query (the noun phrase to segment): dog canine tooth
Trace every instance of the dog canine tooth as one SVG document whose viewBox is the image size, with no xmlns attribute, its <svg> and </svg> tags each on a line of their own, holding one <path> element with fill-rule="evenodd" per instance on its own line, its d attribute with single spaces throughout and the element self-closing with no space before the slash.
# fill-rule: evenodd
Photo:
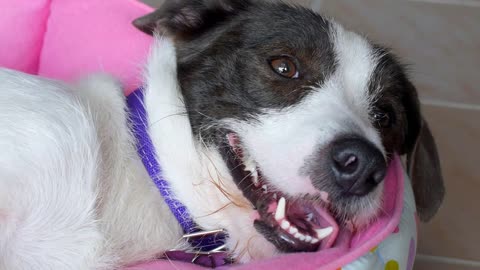
<svg viewBox="0 0 480 270">
<path fill-rule="evenodd" d="M 275 214 L 275 220 L 278 221 L 279 221 L 285 218 L 286 202 L 285 198 L 283 197 L 281 197 L 278 202 L 277 208 Z"/>
<path fill-rule="evenodd" d="M 277 194 L 275 192 L 273 195 L 273 199 L 276 200 L 277 198 Z"/>
<path fill-rule="evenodd" d="M 244 171 L 249 171 L 252 178 L 252 181 L 257 188 L 260 184 L 258 178 L 257 166 L 254 160 L 249 157 L 248 154 L 245 154 L 244 158 L 242 159 L 242 163 L 243 163 L 245 167 Z"/>
<path fill-rule="evenodd" d="M 260 183 L 258 179 L 258 173 L 256 169 L 252 169 L 254 170 L 249 172 L 251 172 L 252 181 L 256 187 L 258 187 Z"/>
<path fill-rule="evenodd" d="M 262 185 L 262 190 L 264 194 L 268 193 L 268 189 L 267 185 Z"/>
<path fill-rule="evenodd" d="M 285 230 L 287 230 L 290 226 L 290 222 L 286 221 L 288 220 L 283 220 L 281 223 L 281 228 Z"/>
<path fill-rule="evenodd" d="M 313 213 L 310 213 L 306 215 L 306 220 L 309 222 L 311 222 L 313 218 Z"/>
<path fill-rule="evenodd" d="M 298 229 L 296 227 L 292 226 L 291 225 L 288 232 L 292 235 L 296 235 L 294 234 L 298 233 Z"/>
<path fill-rule="evenodd" d="M 244 157 L 243 163 L 245 167 L 245 170 L 251 171 L 253 173 L 255 170 L 256 172 L 256 166 L 255 162 L 251 159 L 247 157 L 245 159 Z"/>
<path fill-rule="evenodd" d="M 316 229 L 315 231 L 319 240 L 321 240 L 329 236 L 333 231 L 333 227 L 330 227 L 332 226 L 321 229 Z"/>
</svg>

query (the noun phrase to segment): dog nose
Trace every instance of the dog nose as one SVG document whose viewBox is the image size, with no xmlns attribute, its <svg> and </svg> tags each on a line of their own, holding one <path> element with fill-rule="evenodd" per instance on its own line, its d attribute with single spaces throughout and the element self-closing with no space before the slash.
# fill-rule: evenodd
<svg viewBox="0 0 480 270">
<path fill-rule="evenodd" d="M 367 194 L 371 191 L 384 179 L 386 172 L 386 162 L 380 150 L 367 140 L 362 138 L 348 138 L 334 141 L 331 150 L 331 166 L 336 182 L 345 193 L 353 195 L 362 196 Z"/>
</svg>

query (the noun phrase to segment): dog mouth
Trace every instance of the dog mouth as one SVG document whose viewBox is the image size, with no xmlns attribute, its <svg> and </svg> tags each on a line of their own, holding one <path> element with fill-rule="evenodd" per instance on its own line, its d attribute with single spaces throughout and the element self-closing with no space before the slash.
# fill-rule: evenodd
<svg viewBox="0 0 480 270">
<path fill-rule="evenodd" d="M 224 151 L 224 157 L 231 171 L 236 184 L 243 194 L 252 204 L 257 213 L 254 220 L 254 226 L 262 235 L 282 252 L 312 252 L 331 247 L 337 238 L 339 227 L 335 220 L 328 211 L 328 204 L 317 197 L 291 197 L 278 190 L 264 177 L 254 161 L 242 147 L 238 136 L 234 133 L 228 133 L 227 137 L 230 151 Z"/>
</svg>

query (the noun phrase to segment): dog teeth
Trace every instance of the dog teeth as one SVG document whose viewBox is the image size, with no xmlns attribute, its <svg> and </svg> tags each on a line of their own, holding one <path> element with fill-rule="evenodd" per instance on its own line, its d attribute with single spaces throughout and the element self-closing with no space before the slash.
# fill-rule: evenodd
<svg viewBox="0 0 480 270">
<path fill-rule="evenodd" d="M 330 227 L 332 226 L 321 229 L 317 229 L 315 230 L 317 235 L 318 239 L 321 240 L 329 236 L 333 231 L 333 227 Z"/>
<path fill-rule="evenodd" d="M 275 220 L 278 221 L 279 221 L 285 218 L 286 202 L 285 198 L 283 197 L 281 197 L 278 202 L 277 208 L 275 214 Z"/>
<path fill-rule="evenodd" d="M 252 181 L 256 187 L 258 187 L 260 183 L 259 182 L 258 177 L 258 173 L 256 169 L 252 169 L 254 170 L 252 171 L 251 172 Z"/>
<path fill-rule="evenodd" d="M 299 232 L 297 231 L 299 230 L 292 226 L 291 225 L 289 232 L 294 238 L 298 239 L 307 243 L 315 244 L 319 242 L 320 240 L 316 238 L 309 235 L 306 235 Z M 295 232 L 294 230 L 292 234 L 292 228 L 295 228 Z"/>
<path fill-rule="evenodd" d="M 252 181 L 257 188 L 259 185 L 258 177 L 258 173 L 256 169 L 257 168 L 256 164 L 253 160 L 248 157 L 244 157 L 243 162 L 243 163 L 245 167 L 245 171 L 249 171 L 252 179 Z"/>
<path fill-rule="evenodd" d="M 268 193 L 268 189 L 267 185 L 263 185 L 262 188 L 262 190 L 264 194 Z"/>
<path fill-rule="evenodd" d="M 276 200 L 277 198 L 277 194 L 275 192 L 273 195 L 273 199 Z"/>
<path fill-rule="evenodd" d="M 286 199 L 282 196 L 278 201 L 277 208 L 275 212 L 274 218 L 278 223 L 281 229 L 287 232 L 295 238 L 307 243 L 315 244 L 330 235 L 333 231 L 333 227 L 328 227 L 321 229 L 316 229 L 315 232 L 317 237 L 310 235 L 300 233 L 298 229 L 285 218 L 286 204 Z M 313 214 L 309 213 L 306 218 L 310 222 L 313 218 Z M 262 189 L 266 189 L 266 186 L 262 186 Z"/>
<path fill-rule="evenodd" d="M 290 226 L 290 222 L 286 221 L 288 220 L 283 220 L 281 223 L 281 228 L 285 230 L 287 230 Z"/>
</svg>

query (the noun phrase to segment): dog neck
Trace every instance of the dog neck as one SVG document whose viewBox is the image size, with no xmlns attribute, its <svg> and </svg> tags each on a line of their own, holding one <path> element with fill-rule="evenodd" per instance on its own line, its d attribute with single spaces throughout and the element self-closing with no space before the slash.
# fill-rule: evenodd
<svg viewBox="0 0 480 270">
<path fill-rule="evenodd" d="M 227 249 L 234 250 L 239 239 L 247 235 L 258 235 L 252 225 L 253 223 L 252 217 L 253 211 L 251 205 L 235 184 L 229 171 L 219 152 L 201 143 L 201 139 L 194 137 L 184 103 L 184 99 L 177 81 L 177 62 L 175 48 L 171 41 L 163 38 L 156 37 L 146 69 L 144 106 L 147 113 L 146 123 L 149 127 L 149 133 L 158 162 L 162 165 L 162 176 L 169 182 L 171 190 L 180 201 L 185 205 L 196 224 L 206 231 L 215 230 L 220 228 L 228 231 Z M 241 250 L 244 246 L 236 248 Z"/>
<path fill-rule="evenodd" d="M 225 235 L 221 229 L 210 231 L 201 231 L 190 216 L 188 211 L 181 201 L 177 200 L 174 193 L 171 192 L 169 183 L 163 177 L 161 167 L 157 160 L 151 139 L 148 133 L 147 116 L 144 105 L 144 90 L 139 88 L 127 97 L 127 103 L 130 116 L 129 118 L 133 135 L 135 137 L 137 152 L 151 179 L 159 191 L 165 202 L 179 223 L 185 233 L 184 238 L 187 238 L 197 250 L 204 252 L 218 251 L 224 248 Z"/>
</svg>

